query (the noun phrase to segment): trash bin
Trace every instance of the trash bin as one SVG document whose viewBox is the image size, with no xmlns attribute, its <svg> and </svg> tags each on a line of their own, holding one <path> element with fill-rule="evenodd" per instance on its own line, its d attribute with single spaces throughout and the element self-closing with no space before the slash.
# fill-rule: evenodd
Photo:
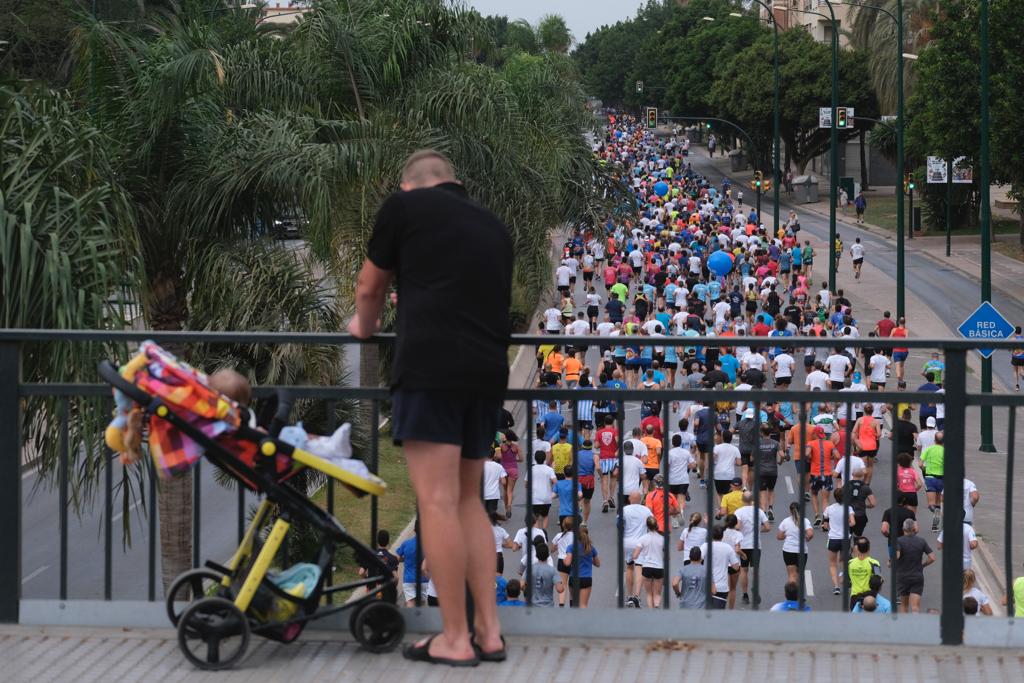
<svg viewBox="0 0 1024 683">
<path fill-rule="evenodd" d="M 747 165 L 744 151 L 741 149 L 736 149 L 729 152 L 728 155 L 730 159 L 731 171 L 736 172 L 744 170 Z"/>
<path fill-rule="evenodd" d="M 795 198 L 798 203 L 815 203 L 819 201 L 819 182 L 818 178 L 812 175 L 805 175 L 794 178 L 793 183 Z"/>
</svg>

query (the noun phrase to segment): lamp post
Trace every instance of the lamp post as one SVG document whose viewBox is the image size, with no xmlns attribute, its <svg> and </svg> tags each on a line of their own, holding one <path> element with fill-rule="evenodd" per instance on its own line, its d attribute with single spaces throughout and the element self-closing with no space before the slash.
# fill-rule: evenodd
<svg viewBox="0 0 1024 683">
<path fill-rule="evenodd" d="M 896 126 L 897 144 L 897 163 L 896 174 L 898 183 L 902 183 L 905 176 L 904 147 L 904 55 L 903 51 L 904 37 L 904 23 L 903 0 L 897 0 L 895 14 L 879 6 L 846 1 L 841 3 L 849 6 L 876 11 L 886 15 L 895 22 L 897 33 L 897 122 Z M 898 190 L 897 195 L 896 215 L 897 261 L 896 306 L 897 318 L 905 317 L 905 274 L 904 193 Z"/>
<path fill-rule="evenodd" d="M 989 10 L 990 0 L 980 0 L 979 12 L 980 24 L 979 46 L 980 50 L 980 143 L 979 153 L 981 205 L 981 302 L 991 301 L 991 233 L 990 175 L 989 118 L 990 74 L 989 31 Z M 991 406 L 982 406 L 981 411 L 981 440 L 980 451 L 985 452 L 995 452 Z M 982 359 L 981 393 L 992 393 L 992 363 L 990 357 Z"/>
<path fill-rule="evenodd" d="M 830 142 L 830 196 L 829 241 L 829 276 L 828 283 L 830 291 L 836 291 L 836 267 L 837 263 L 836 242 L 837 235 L 836 222 L 837 218 L 836 214 L 838 150 L 838 130 L 836 126 L 839 92 L 838 61 L 838 24 L 830 0 L 825 0 L 825 6 L 828 10 L 828 15 L 808 10 L 792 10 L 800 13 L 818 16 L 830 21 L 831 25 L 831 49 L 832 53 L 831 66 L 831 111 Z M 787 12 L 789 8 L 777 8 Z"/>
<path fill-rule="evenodd" d="M 780 101 L 779 39 L 778 28 L 772 6 L 761 0 L 753 0 L 753 2 L 767 10 L 773 29 L 773 150 L 773 200 L 774 208 L 773 235 L 778 235 L 780 220 L 780 153 L 781 145 L 780 122 Z M 729 16 L 742 17 L 741 13 L 731 12 Z M 761 214 L 758 206 L 758 213 L 759 219 Z"/>
</svg>

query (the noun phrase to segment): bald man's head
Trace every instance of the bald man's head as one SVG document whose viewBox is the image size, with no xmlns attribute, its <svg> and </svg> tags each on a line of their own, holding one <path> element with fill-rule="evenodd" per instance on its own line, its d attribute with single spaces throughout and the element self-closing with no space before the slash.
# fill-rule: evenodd
<svg viewBox="0 0 1024 683">
<path fill-rule="evenodd" d="M 406 162 L 403 168 L 400 187 L 404 191 L 431 187 L 444 183 L 457 181 L 453 167 L 449 159 L 441 153 L 435 150 L 425 149 L 413 153 Z"/>
</svg>

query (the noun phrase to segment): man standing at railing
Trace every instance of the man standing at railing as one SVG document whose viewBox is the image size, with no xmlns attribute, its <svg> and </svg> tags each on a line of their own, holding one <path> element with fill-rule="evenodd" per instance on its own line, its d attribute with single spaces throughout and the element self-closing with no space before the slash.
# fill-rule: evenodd
<svg viewBox="0 0 1024 683">
<path fill-rule="evenodd" d="M 379 211 L 356 288 L 356 313 L 349 324 L 350 334 L 365 340 L 379 330 L 385 297 L 393 278 L 398 286 L 397 338 L 392 369 L 392 431 L 396 444 L 402 444 L 417 497 L 422 540 L 441 608 L 442 633 L 408 647 L 403 654 L 409 659 L 463 666 L 506 659 L 494 597 L 495 559 L 492 530 L 480 497 L 483 466 L 497 428 L 508 377 L 509 318 L 513 253 L 509 230 L 495 215 L 473 202 L 455 176 L 451 162 L 439 152 L 425 149 L 410 156 L 403 169 L 399 191 L 386 199 Z M 466 585 L 475 599 L 475 618 L 472 641 L 466 615 Z M 453 260 L 453 247 L 460 253 L 487 254 L 487 258 Z"/>
</svg>

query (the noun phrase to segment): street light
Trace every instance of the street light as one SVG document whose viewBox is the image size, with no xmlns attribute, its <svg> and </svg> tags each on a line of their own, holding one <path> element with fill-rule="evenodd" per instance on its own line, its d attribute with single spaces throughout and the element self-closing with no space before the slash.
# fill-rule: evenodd
<svg viewBox="0 0 1024 683">
<path fill-rule="evenodd" d="M 979 14 L 980 24 L 979 46 L 980 50 L 980 144 L 979 152 L 981 208 L 981 302 L 991 302 L 991 219 L 989 121 L 990 73 L 989 29 L 989 10 L 990 0 L 980 0 Z M 995 452 L 991 406 L 982 406 L 981 411 L 981 441 L 980 450 L 984 452 Z M 990 357 L 982 359 L 981 393 L 992 393 L 992 362 Z"/>
<path fill-rule="evenodd" d="M 830 203 L 829 226 L 829 276 L 828 283 L 830 291 L 836 291 L 836 268 L 837 264 L 836 241 L 837 236 L 836 223 L 837 219 L 836 215 L 838 150 L 838 130 L 836 126 L 839 93 L 838 86 L 839 82 L 838 71 L 838 24 L 830 0 L 825 0 L 824 6 L 829 10 L 827 15 L 805 9 L 792 11 L 818 16 L 830 21 L 832 29 L 831 34 L 832 63 L 831 68 L 831 93 L 830 160 Z M 790 11 L 787 7 L 776 7 L 777 10 Z"/>
<path fill-rule="evenodd" d="M 761 0 L 752 0 L 758 5 L 767 10 L 773 29 L 773 176 L 773 202 L 774 206 L 773 235 L 778 235 L 780 220 L 780 155 L 781 145 L 780 122 L 780 101 L 779 39 L 778 26 L 771 6 Z M 744 14 L 737 12 L 730 12 L 729 16 L 742 18 Z M 760 212 L 758 208 L 758 215 L 760 220 Z"/>
<path fill-rule="evenodd" d="M 883 13 L 895 22 L 897 31 L 896 46 L 898 55 L 897 80 L 897 120 L 896 124 L 897 146 L 897 179 L 905 178 L 904 141 L 904 59 L 917 59 L 917 55 L 902 52 L 904 45 L 903 0 L 897 0 L 895 14 L 880 6 L 846 1 L 841 4 Z M 905 316 L 905 253 L 904 234 L 905 230 L 904 199 L 904 192 L 898 192 L 896 217 L 897 235 L 897 266 L 896 303 L 897 319 Z M 912 224 L 910 230 L 912 236 Z"/>
</svg>

